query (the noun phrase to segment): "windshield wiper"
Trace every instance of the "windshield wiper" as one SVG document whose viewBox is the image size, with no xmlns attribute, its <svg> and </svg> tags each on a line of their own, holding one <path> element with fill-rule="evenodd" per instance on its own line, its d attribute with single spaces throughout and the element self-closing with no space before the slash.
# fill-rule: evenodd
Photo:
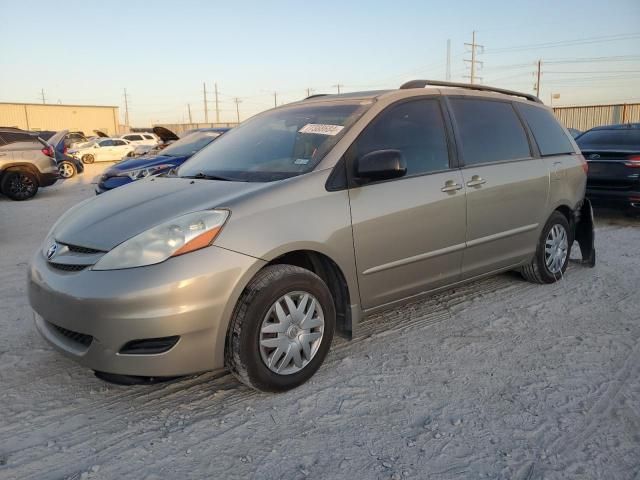
<svg viewBox="0 0 640 480">
<path fill-rule="evenodd" d="M 232 181 L 233 179 L 215 175 L 205 174 L 204 172 L 200 172 L 195 175 L 189 176 L 183 176 L 182 178 L 202 179 L 209 180 L 217 180 L 228 181 Z"/>
</svg>

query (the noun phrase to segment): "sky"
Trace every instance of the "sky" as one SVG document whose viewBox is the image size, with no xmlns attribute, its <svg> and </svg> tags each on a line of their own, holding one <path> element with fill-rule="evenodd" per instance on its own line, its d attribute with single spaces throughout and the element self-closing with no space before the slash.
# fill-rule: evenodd
<svg viewBox="0 0 640 480">
<path fill-rule="evenodd" d="M 340 1 L 167 1 L 30 1 L 0 0 L 0 101 L 42 103 L 42 89 L 47 103 L 118 105 L 124 124 L 124 88 L 128 95 L 130 125 L 137 126 L 188 121 L 188 104 L 194 122 L 204 122 L 203 82 L 207 86 L 209 121 L 215 121 L 213 86 L 218 83 L 220 121 L 236 121 L 236 97 L 241 120 L 274 106 L 274 91 L 279 105 L 304 98 L 307 93 L 335 93 L 339 84 L 342 92 L 396 87 L 413 78 L 445 79 L 447 40 L 451 41 L 451 80 L 468 82 L 470 53 L 468 45 L 475 30 L 478 52 L 480 83 L 534 93 L 536 62 L 541 59 L 540 97 L 548 105 L 552 94 L 559 94 L 553 105 L 640 102 L 640 0 L 558 0 Z"/>
</svg>

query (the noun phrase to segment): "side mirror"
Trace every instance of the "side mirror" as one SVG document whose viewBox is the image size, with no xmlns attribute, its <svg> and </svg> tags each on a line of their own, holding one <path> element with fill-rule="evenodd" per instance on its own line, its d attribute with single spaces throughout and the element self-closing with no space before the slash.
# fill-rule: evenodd
<svg viewBox="0 0 640 480">
<path fill-rule="evenodd" d="M 406 175 L 407 169 L 406 162 L 400 150 L 388 149 L 386 150 L 376 150 L 356 159 L 355 170 L 356 177 L 363 180 L 384 180 L 402 177 Z"/>
</svg>

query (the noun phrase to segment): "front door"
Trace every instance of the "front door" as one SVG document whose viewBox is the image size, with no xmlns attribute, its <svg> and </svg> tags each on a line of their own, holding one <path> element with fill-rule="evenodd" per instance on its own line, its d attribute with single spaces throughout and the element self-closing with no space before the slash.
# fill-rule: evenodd
<svg viewBox="0 0 640 480">
<path fill-rule="evenodd" d="M 401 151 L 407 165 L 406 176 L 397 179 L 359 184 L 349 190 L 357 272 L 362 305 L 366 309 L 382 305 L 454 282 L 459 279 L 465 239 L 465 191 L 460 171 L 450 166 L 447 136 L 440 101 L 432 98 L 420 98 L 391 105 L 373 120 L 354 143 L 346 154 L 348 168 L 352 171 L 355 159 L 373 151 L 392 149 Z"/>
<path fill-rule="evenodd" d="M 469 278 L 498 269 L 508 267 L 526 260 L 535 252 L 540 231 L 545 221 L 549 183 L 549 173 L 546 165 L 542 159 L 532 157 L 531 147 L 525 130 L 511 103 L 507 101 L 498 101 L 473 98 L 451 98 L 450 103 L 457 135 L 460 156 L 463 163 L 462 173 L 467 194 L 467 232 L 462 274 L 463 278 Z"/>
</svg>

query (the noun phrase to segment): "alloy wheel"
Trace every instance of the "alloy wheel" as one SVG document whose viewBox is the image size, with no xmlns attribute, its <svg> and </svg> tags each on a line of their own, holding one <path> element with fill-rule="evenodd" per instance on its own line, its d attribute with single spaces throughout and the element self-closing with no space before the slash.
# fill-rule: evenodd
<svg viewBox="0 0 640 480">
<path fill-rule="evenodd" d="M 36 184 L 31 177 L 22 173 L 18 173 L 13 175 L 9 183 L 8 188 L 9 193 L 15 198 L 24 199 L 28 198 L 34 195 L 37 189 L 37 185 Z"/>
</svg>

